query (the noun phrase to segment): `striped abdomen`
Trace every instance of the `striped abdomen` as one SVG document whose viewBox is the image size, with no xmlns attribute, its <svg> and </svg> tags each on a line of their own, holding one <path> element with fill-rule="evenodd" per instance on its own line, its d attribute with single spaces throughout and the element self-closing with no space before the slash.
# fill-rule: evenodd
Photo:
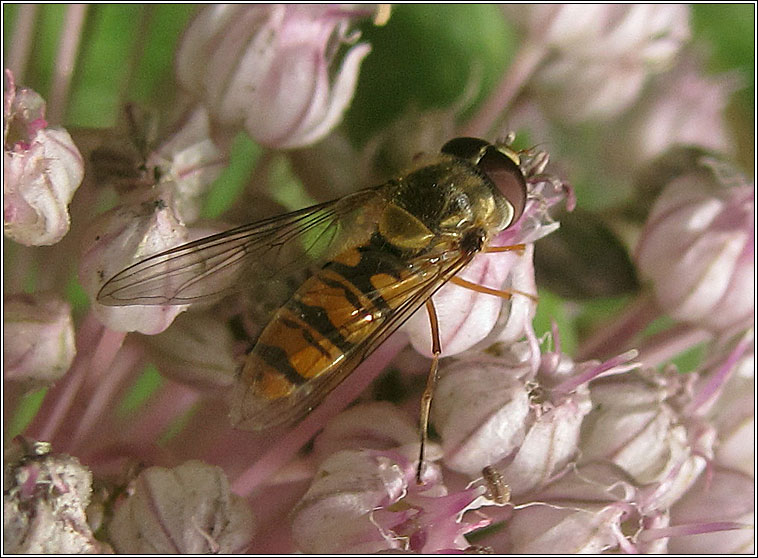
<svg viewBox="0 0 758 558">
<path fill-rule="evenodd" d="M 399 255 L 375 239 L 367 245 L 348 250 L 329 262 L 299 288 L 288 302 L 277 311 L 258 339 L 243 368 L 242 378 L 258 396 L 270 400 L 287 396 L 296 388 L 311 379 L 329 373 L 340 366 L 352 349 L 371 336 L 394 309 L 408 297 L 404 294 L 414 292 L 413 285 L 420 278 L 409 272 Z"/>
</svg>

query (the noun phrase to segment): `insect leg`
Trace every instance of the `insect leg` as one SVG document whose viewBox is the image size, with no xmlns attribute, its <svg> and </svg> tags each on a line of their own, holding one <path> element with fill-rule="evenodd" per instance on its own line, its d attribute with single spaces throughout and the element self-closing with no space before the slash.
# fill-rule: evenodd
<svg viewBox="0 0 758 558">
<path fill-rule="evenodd" d="M 431 403 L 438 376 L 438 367 L 439 357 L 441 353 L 441 345 L 439 335 L 439 327 L 438 320 L 435 308 L 431 298 L 426 301 L 426 306 L 430 322 L 432 337 L 432 347 L 433 359 L 425 389 L 422 395 L 419 426 L 420 430 L 420 448 L 419 461 L 416 476 L 416 480 L 418 484 L 422 484 L 422 473 L 424 461 L 425 447 L 428 435 L 428 426 Z"/>
<path fill-rule="evenodd" d="M 526 245 L 524 244 L 514 244 L 516 245 L 498 246 L 489 246 L 485 247 L 482 251 L 484 253 L 497 253 L 511 251 L 517 251 L 524 252 Z"/>
<path fill-rule="evenodd" d="M 514 293 L 527 297 L 536 302 L 540 301 L 537 295 L 514 289 L 509 289 L 501 290 L 495 289 L 474 283 L 458 277 L 452 277 L 450 282 L 462 287 L 482 293 L 497 296 L 506 299 L 510 299 Z"/>
</svg>

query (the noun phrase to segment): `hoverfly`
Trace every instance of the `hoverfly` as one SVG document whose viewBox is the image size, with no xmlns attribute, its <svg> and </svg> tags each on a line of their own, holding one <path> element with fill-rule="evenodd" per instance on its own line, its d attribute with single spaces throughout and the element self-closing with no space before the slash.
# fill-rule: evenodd
<svg viewBox="0 0 758 558">
<path fill-rule="evenodd" d="M 107 281 L 98 294 L 98 302 L 109 306 L 185 304 L 213 299 L 242 288 L 252 279 L 268 283 L 304 271 L 306 279 L 280 296 L 276 310 L 256 340 L 241 369 L 231 417 L 240 428 L 258 430 L 297 421 L 316 406 L 375 349 L 421 307 L 426 305 L 432 329 L 433 361 L 422 403 L 420 431 L 421 443 L 418 477 L 420 482 L 429 412 L 441 348 L 432 295 L 450 280 L 476 290 L 476 286 L 454 277 L 479 253 L 524 249 L 524 245 L 489 247 L 492 237 L 515 223 L 524 211 L 527 193 L 525 176 L 519 165 L 519 154 L 504 144 L 493 145 L 479 138 L 457 138 L 446 143 L 435 157 L 419 160 L 407 174 L 342 198 L 226 231 L 164 251 L 126 268 Z M 481 291 L 508 297 L 510 293 L 481 287 Z"/>
</svg>

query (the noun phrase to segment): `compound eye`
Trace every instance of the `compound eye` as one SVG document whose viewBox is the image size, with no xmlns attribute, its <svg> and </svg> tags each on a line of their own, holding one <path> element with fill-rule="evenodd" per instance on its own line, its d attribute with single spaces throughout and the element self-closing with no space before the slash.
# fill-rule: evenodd
<svg viewBox="0 0 758 558">
<path fill-rule="evenodd" d="M 527 194 L 526 180 L 519 166 L 509 157 L 491 145 L 486 151 L 478 163 L 478 167 L 485 175 L 489 177 L 513 208 L 513 216 L 508 226 L 516 222 L 522 214 L 525 206 Z"/>
<path fill-rule="evenodd" d="M 489 142 L 481 139 L 468 137 L 459 137 L 449 141 L 441 147 L 441 152 L 462 158 L 472 160 L 475 164 L 486 147 L 490 146 Z"/>
</svg>

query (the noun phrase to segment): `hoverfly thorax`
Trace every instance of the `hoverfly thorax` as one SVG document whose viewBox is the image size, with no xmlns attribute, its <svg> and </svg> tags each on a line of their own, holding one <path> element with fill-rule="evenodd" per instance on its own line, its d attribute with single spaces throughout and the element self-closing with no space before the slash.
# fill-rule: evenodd
<svg viewBox="0 0 758 558">
<path fill-rule="evenodd" d="M 447 143 L 435 161 L 421 166 L 397 181 L 392 201 L 385 210 L 379 222 L 379 229 L 384 239 L 399 249 L 420 252 L 440 238 L 459 238 L 464 251 L 477 252 L 488 238 L 515 223 L 523 211 L 526 198 L 526 181 L 518 163 L 518 154 L 503 146 L 499 147 L 474 138 L 458 138 Z"/>
</svg>

